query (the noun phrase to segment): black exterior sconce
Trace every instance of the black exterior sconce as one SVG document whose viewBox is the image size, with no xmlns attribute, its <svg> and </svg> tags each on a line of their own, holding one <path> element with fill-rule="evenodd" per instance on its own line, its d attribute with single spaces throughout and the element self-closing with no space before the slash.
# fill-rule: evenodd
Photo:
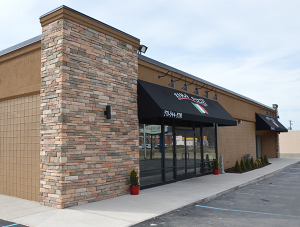
<svg viewBox="0 0 300 227">
<path fill-rule="evenodd" d="M 104 116 L 105 114 L 107 119 L 111 119 L 111 106 L 106 105 L 108 106 L 106 106 L 106 111 L 104 111 Z"/>
</svg>

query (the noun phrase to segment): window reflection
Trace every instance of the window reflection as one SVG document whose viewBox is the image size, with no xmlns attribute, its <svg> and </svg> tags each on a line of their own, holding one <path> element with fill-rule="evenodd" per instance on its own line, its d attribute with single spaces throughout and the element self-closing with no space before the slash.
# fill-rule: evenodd
<svg viewBox="0 0 300 227">
<path fill-rule="evenodd" d="M 140 182 L 141 186 L 157 183 L 162 181 L 162 151 L 160 143 L 161 139 L 161 125 L 157 125 L 139 124 L 139 146 L 140 178 Z"/>
<path fill-rule="evenodd" d="M 204 166 L 204 172 L 207 172 L 212 171 L 212 161 L 216 158 L 215 141 L 215 127 L 213 126 L 209 126 L 207 127 L 203 127 L 203 140 Z"/>
</svg>

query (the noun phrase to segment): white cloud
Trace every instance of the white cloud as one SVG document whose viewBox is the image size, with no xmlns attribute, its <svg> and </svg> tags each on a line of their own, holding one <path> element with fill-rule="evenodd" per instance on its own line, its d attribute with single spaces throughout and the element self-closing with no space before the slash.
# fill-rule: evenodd
<svg viewBox="0 0 300 227">
<path fill-rule="evenodd" d="M 250 1 L 232 0 L 188 0 L 182 1 L 178 0 L 128 1 L 115 0 L 109 1 L 82 1 L 62 0 L 45 1 L 31 0 L 25 1 L 16 0 L 12 1 L 1 1 L 0 28 L 2 32 L 0 38 L 0 49 L 6 48 L 42 33 L 38 18 L 43 14 L 63 4 L 139 38 L 141 42 L 149 47 L 146 55 L 157 60 L 229 89 L 270 106 L 274 103 L 279 104 L 280 120 L 284 125 L 288 127 L 288 119 L 294 121 L 293 129 L 300 129 L 300 123 L 297 118 L 300 114 L 300 73 L 300 47 L 299 43 L 300 31 L 300 16 L 299 12 L 300 4 L 299 0 L 254 0 Z"/>
</svg>

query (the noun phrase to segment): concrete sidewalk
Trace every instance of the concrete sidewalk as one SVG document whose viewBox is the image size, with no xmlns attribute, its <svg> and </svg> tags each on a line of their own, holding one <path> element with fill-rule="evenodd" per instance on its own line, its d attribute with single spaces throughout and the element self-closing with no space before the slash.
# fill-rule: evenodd
<svg viewBox="0 0 300 227">
<path fill-rule="evenodd" d="M 127 195 L 115 198 L 78 206 L 60 210 L 49 207 L 42 206 L 37 202 L 30 201 L 4 195 L 0 195 L 0 219 L 8 220 L 17 223 L 29 226 L 48 227 L 73 226 L 71 227 L 81 226 L 114 226 L 129 226 L 159 215 L 190 205 L 196 202 L 209 200 L 219 196 L 277 174 L 287 169 L 300 162 L 300 159 L 269 159 L 272 165 L 242 174 L 238 174 L 208 175 L 153 188 L 142 190 L 138 196 Z"/>
</svg>

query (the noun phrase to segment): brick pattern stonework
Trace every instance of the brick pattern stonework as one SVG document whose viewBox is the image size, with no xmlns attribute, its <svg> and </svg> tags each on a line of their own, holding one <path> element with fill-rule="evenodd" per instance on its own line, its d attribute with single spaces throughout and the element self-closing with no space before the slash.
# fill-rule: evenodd
<svg viewBox="0 0 300 227">
<path fill-rule="evenodd" d="M 41 196 L 41 203 L 58 208 L 63 208 L 127 194 L 129 189 L 129 174 L 133 167 L 139 170 L 138 138 L 137 91 L 138 63 L 137 48 L 111 37 L 66 19 L 60 19 L 43 27 L 42 39 L 41 94 L 41 138 L 40 142 Z M 108 104 L 112 109 L 112 119 L 107 119 L 103 112 Z"/>
</svg>

